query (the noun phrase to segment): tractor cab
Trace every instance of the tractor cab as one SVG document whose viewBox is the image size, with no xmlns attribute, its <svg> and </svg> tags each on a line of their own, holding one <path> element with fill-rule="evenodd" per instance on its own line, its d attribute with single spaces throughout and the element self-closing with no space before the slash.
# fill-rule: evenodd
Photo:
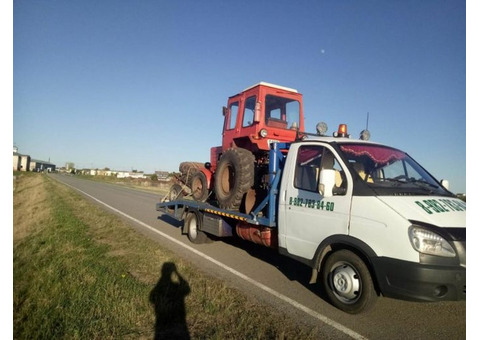
<svg viewBox="0 0 480 340">
<path fill-rule="evenodd" d="M 246 89 L 240 93 L 230 97 L 227 106 L 223 108 L 224 122 L 222 141 L 222 151 L 235 147 L 243 148 L 254 153 L 261 151 L 268 151 L 272 142 L 290 142 L 295 140 L 298 132 L 304 132 L 304 123 L 302 97 L 298 90 L 262 82 Z"/>
<path fill-rule="evenodd" d="M 199 167 L 192 166 L 192 162 L 185 162 L 180 165 L 182 176 L 181 181 L 196 201 L 205 201 L 214 197 L 222 209 L 239 209 L 246 212 L 250 211 L 257 200 L 266 195 L 268 184 L 268 169 L 270 144 L 274 142 L 292 142 L 296 140 L 300 133 L 304 133 L 304 122 L 302 96 L 296 89 L 260 82 L 229 98 L 227 104 L 223 109 L 224 121 L 221 146 L 212 147 L 210 151 L 210 161 Z"/>
</svg>

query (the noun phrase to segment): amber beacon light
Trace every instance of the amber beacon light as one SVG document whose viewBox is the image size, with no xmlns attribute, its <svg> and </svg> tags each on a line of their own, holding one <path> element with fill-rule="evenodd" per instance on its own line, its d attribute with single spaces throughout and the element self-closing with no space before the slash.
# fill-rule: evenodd
<svg viewBox="0 0 480 340">
<path fill-rule="evenodd" d="M 347 124 L 340 124 L 338 128 L 338 130 L 336 134 L 335 133 L 335 137 L 348 137 L 347 126 Z"/>
</svg>

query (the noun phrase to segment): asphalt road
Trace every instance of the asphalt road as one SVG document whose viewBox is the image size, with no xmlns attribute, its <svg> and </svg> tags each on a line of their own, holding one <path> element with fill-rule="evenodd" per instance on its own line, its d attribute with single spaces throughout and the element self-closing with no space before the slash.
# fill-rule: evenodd
<svg viewBox="0 0 480 340">
<path fill-rule="evenodd" d="M 371 312 L 359 315 L 348 315 L 331 306 L 323 295 L 320 286 L 308 284 L 310 269 L 304 265 L 279 255 L 274 251 L 242 240 L 226 239 L 200 245 L 191 244 L 185 235 L 181 235 L 178 221 L 160 215 L 154 208 L 160 197 L 156 194 L 127 188 L 111 184 L 95 182 L 77 178 L 73 176 L 54 174 L 53 178 L 78 190 L 90 200 L 129 221 L 133 228 L 164 245 L 192 263 L 201 270 L 226 281 L 231 285 L 296 317 L 300 322 L 318 325 L 323 338 L 342 339 L 354 338 L 385 339 L 466 339 L 466 302 L 416 303 L 384 298 L 380 298 Z"/>
</svg>

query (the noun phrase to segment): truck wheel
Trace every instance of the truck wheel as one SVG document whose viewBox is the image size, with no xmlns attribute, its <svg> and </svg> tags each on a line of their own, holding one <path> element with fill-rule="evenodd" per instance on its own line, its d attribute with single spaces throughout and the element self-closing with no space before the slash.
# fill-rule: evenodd
<svg viewBox="0 0 480 340">
<path fill-rule="evenodd" d="M 196 213 L 192 212 L 189 212 L 184 221 L 184 227 L 186 230 L 187 235 L 190 241 L 195 244 L 201 244 L 207 242 L 208 238 L 207 234 L 200 230 L 200 220 Z"/>
<path fill-rule="evenodd" d="M 168 200 L 170 201 L 179 200 L 183 198 L 184 196 L 184 192 L 182 186 L 176 183 L 177 184 L 173 184 L 168 194 Z"/>
<path fill-rule="evenodd" d="M 232 148 L 223 153 L 218 163 L 215 175 L 215 181 L 214 185 L 215 193 L 217 199 L 220 207 L 224 209 L 231 209 L 238 210 L 241 204 L 244 196 L 254 183 L 254 156 L 250 151 L 240 148 Z"/>
<path fill-rule="evenodd" d="M 208 193 L 207 180 L 205 174 L 202 172 L 197 172 L 192 176 L 191 183 L 192 197 L 193 195 L 194 200 L 202 202 L 206 201 L 208 197 Z"/>
<path fill-rule="evenodd" d="M 350 314 L 355 314 L 367 311 L 372 308 L 377 299 L 377 295 L 369 270 L 361 258 L 351 251 L 343 249 L 335 252 L 327 258 L 322 273 L 323 283 L 327 294 L 332 304 L 338 308 Z"/>
</svg>

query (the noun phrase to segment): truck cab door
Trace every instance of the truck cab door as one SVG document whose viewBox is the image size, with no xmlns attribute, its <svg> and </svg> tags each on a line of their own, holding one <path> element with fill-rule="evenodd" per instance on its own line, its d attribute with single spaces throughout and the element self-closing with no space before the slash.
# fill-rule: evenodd
<svg viewBox="0 0 480 340">
<path fill-rule="evenodd" d="M 352 179 L 344 164 L 339 158 L 333 148 L 327 144 L 313 143 L 292 144 L 289 152 L 281 188 L 279 207 L 279 246 L 285 248 L 288 253 L 306 259 L 312 259 L 320 243 L 327 237 L 338 234 L 348 234 L 349 226 L 349 218 L 352 194 Z M 325 169 L 335 173 L 335 184 L 326 190 L 324 186 L 319 192 L 321 172 Z"/>
</svg>

